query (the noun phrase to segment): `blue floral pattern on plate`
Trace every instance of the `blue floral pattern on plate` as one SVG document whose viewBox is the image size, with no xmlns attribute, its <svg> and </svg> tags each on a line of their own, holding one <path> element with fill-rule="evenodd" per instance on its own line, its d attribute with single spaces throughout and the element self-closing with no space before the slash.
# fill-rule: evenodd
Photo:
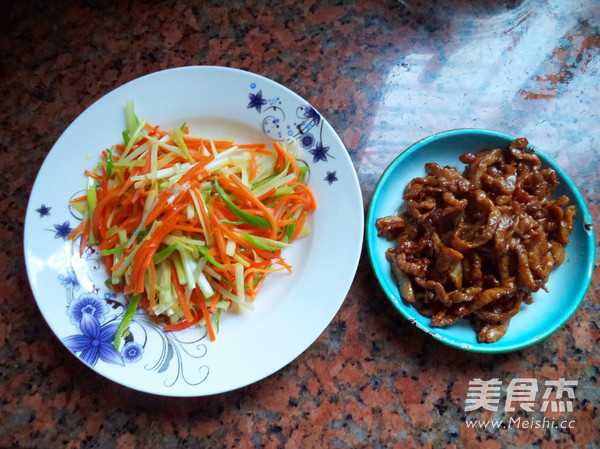
<svg viewBox="0 0 600 449">
<path fill-rule="evenodd" d="M 79 297 L 74 298 L 74 292 L 80 289 L 81 285 L 74 270 L 69 268 L 66 275 L 61 275 L 57 278 L 66 291 L 67 306 L 66 310 L 71 322 L 78 332 L 63 339 L 63 343 L 84 362 L 93 367 L 100 362 L 111 363 L 125 367 L 143 360 L 150 333 L 154 333 L 162 344 L 162 349 L 157 360 L 148 362 L 144 368 L 159 373 L 165 373 L 169 376 L 163 382 L 165 386 L 170 387 L 180 380 L 190 385 L 198 385 L 207 378 L 209 371 L 208 366 L 192 367 L 188 360 L 200 359 L 206 355 L 207 349 L 201 342 L 206 336 L 206 332 L 191 340 L 185 340 L 174 333 L 163 331 L 161 324 L 155 322 L 141 310 L 135 314 L 124 339 L 125 343 L 118 352 L 113 343 L 118 326 L 128 305 L 124 297 L 107 291 L 101 298 L 98 294 L 99 289 L 82 293 Z M 97 253 L 85 252 L 84 259 L 88 262 L 87 266 L 93 271 L 100 269 L 101 265 L 97 259 Z"/>
<path fill-rule="evenodd" d="M 65 241 L 69 235 L 73 230 L 70 225 L 69 222 L 70 221 L 66 221 L 62 224 L 55 224 L 54 226 L 54 230 L 50 230 L 55 233 L 55 239 L 61 238 Z"/>
<path fill-rule="evenodd" d="M 40 218 L 45 216 L 49 216 L 50 215 L 50 211 L 52 208 L 45 205 L 46 204 L 41 204 L 40 208 L 36 209 L 36 213 L 37 211 L 40 215 Z"/>
<path fill-rule="evenodd" d="M 95 295 L 87 293 L 82 295 L 76 300 L 71 302 L 67 309 L 69 315 L 73 324 L 80 324 L 85 314 L 86 315 L 90 315 L 100 322 L 104 320 L 108 309 L 105 302 L 101 300 Z"/>
<path fill-rule="evenodd" d="M 135 342 L 131 341 L 131 342 L 126 343 L 121 352 L 124 359 L 127 363 L 133 363 L 138 361 L 142 358 L 144 350 L 142 346 Z"/>
<path fill-rule="evenodd" d="M 263 99 L 262 96 L 262 90 L 260 90 L 257 94 L 249 93 L 250 103 L 248 104 L 248 108 L 254 108 L 260 113 L 262 108 L 266 103 L 267 105 L 267 100 Z"/>
<path fill-rule="evenodd" d="M 327 174 L 325 178 L 323 179 L 326 181 L 331 185 L 334 182 L 338 180 L 338 179 L 336 175 L 336 171 L 330 172 L 331 171 L 327 171 Z"/>
<path fill-rule="evenodd" d="M 330 147 L 323 144 L 323 121 L 321 115 L 312 107 L 308 105 L 297 106 L 293 113 L 287 112 L 287 105 L 283 105 L 279 97 L 269 99 L 263 98 L 263 90 L 259 89 L 256 93 L 250 92 L 248 108 L 253 108 L 262 115 L 261 128 L 263 132 L 275 140 L 286 142 L 298 141 L 301 147 L 311 155 L 313 163 L 328 162 L 328 158 L 335 157 L 329 154 Z M 338 180 L 333 171 L 333 176 L 328 176 L 325 180 L 329 185 Z M 252 83 L 249 87 L 253 90 L 257 89 L 256 83 Z"/>
<path fill-rule="evenodd" d="M 79 357 L 85 362 L 91 366 L 95 366 L 99 358 L 106 362 L 124 365 L 122 357 L 117 351 L 113 345 L 113 341 L 118 327 L 118 323 L 114 323 L 102 326 L 94 314 L 86 312 L 82 312 L 79 324 L 82 334 L 77 334 L 64 338 L 63 341 L 68 348 L 75 353 L 80 352 Z"/>
<path fill-rule="evenodd" d="M 326 162 L 327 160 L 328 155 L 329 147 L 323 147 L 322 143 L 318 142 L 315 147 L 314 149 L 308 151 L 313 155 L 313 162 L 324 161 Z"/>
</svg>

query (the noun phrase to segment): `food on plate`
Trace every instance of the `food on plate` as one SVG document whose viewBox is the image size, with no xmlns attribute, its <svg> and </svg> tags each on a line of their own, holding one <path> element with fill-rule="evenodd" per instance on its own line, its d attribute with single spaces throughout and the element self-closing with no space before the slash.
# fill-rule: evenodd
<svg viewBox="0 0 600 449">
<path fill-rule="evenodd" d="M 491 149 L 464 154 L 459 158 L 466 166 L 462 175 L 456 168 L 430 163 L 425 164 L 427 176 L 411 179 L 404 192 L 405 208 L 400 214 L 375 220 L 379 234 L 395 240 L 395 246 L 385 252 L 398 282 L 401 295 L 422 314 L 431 318 L 431 325 L 437 327 L 449 325 L 461 318 L 469 318 L 473 324 L 480 342 L 495 343 L 506 333 L 510 320 L 519 310 L 522 302 L 532 303 L 532 293 L 544 288 L 552 269 L 563 262 L 575 215 L 575 208 L 564 195 L 552 200 L 552 195 L 559 178 L 553 168 L 543 168 L 537 155 L 529 149 L 525 137 L 513 141 L 507 150 Z"/>
<path fill-rule="evenodd" d="M 205 326 L 211 340 L 215 339 L 221 311 L 234 308 L 242 312 L 251 308 L 267 273 L 284 269 L 292 270 L 282 257 L 281 250 L 309 232 L 306 223 L 307 216 L 316 208 L 315 197 L 304 182 L 308 169 L 296 160 L 297 147 L 274 141 L 272 149 L 263 144 L 236 144 L 233 139 L 213 140 L 190 135 L 186 124 L 166 132 L 136 117 L 132 102 L 128 101 L 126 107 L 127 129 L 123 132 L 124 144 L 115 145 L 102 153 L 102 160 L 95 169 L 86 172 L 88 183 L 86 194 L 72 200 L 70 204 L 84 216 L 69 237 L 72 241 L 80 236 L 80 254 L 89 246 L 95 246 L 104 258 L 110 278 L 106 284 L 130 297 L 129 304 L 115 337 L 117 348 L 137 308 L 141 307 L 153 316 L 164 319 L 166 331 L 182 330 L 194 324 Z"/>
</svg>

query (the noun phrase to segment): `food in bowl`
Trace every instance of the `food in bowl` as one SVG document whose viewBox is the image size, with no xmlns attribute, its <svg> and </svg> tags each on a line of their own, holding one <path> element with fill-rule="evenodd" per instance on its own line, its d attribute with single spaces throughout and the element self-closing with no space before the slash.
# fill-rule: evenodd
<svg viewBox="0 0 600 449">
<path fill-rule="evenodd" d="M 506 333 L 511 318 L 517 314 L 523 302 L 532 303 L 532 293 L 544 288 L 553 268 L 564 261 L 566 246 L 573 228 L 575 208 L 564 195 L 552 200 L 552 194 L 558 183 L 557 173 L 552 168 L 543 168 L 537 155 L 529 149 L 527 138 L 514 139 L 507 150 L 489 149 L 461 155 L 460 160 L 467 165 L 462 174 L 454 167 L 443 167 L 435 163 L 425 164 L 427 176 L 414 178 L 408 183 L 403 198 L 406 205 L 399 214 L 376 219 L 378 233 L 396 241 L 396 245 L 385 252 L 397 279 L 402 297 L 422 314 L 431 318 L 431 326 L 438 327 L 450 325 L 463 317 L 472 320 L 479 342 L 495 343 Z"/>
</svg>

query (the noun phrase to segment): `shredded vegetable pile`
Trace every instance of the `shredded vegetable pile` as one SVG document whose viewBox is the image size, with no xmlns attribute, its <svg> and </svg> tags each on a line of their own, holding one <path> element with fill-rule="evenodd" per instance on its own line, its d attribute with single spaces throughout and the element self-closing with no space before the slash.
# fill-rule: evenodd
<svg viewBox="0 0 600 449">
<path fill-rule="evenodd" d="M 69 236 L 72 241 L 80 237 L 79 251 L 82 256 L 86 246 L 96 246 L 105 260 L 110 277 L 106 284 L 129 296 L 129 304 L 115 336 L 114 346 L 118 347 L 136 310 L 141 307 L 150 314 L 165 321 L 164 331 L 182 330 L 194 324 L 206 327 L 210 339 L 214 341 L 222 309 L 249 310 L 268 272 L 292 268 L 281 258 L 281 250 L 309 232 L 305 223 L 308 214 L 316 208 L 315 198 L 303 181 L 309 167 L 300 166 L 295 157 L 296 147 L 273 142 L 273 150 L 262 144 L 236 145 L 233 139 L 215 140 L 192 136 L 185 124 L 166 132 L 136 117 L 132 100 L 126 103 L 127 128 L 123 133 L 124 143 L 103 151 L 102 160 L 94 170 L 85 172 L 88 178 L 87 193 L 72 200 L 71 204 L 84 218 Z"/>
</svg>

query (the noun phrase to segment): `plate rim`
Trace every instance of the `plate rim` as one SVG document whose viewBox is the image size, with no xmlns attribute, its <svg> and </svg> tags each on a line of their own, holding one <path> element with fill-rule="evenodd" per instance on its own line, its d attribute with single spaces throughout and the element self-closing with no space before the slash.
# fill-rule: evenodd
<svg viewBox="0 0 600 449">
<path fill-rule="evenodd" d="M 473 346 L 467 343 L 460 343 L 449 339 L 439 334 L 434 327 L 424 326 L 409 315 L 406 310 L 392 296 L 380 278 L 385 275 L 376 260 L 375 242 L 378 237 L 375 227 L 375 204 L 391 172 L 409 156 L 429 142 L 443 138 L 463 134 L 470 134 L 491 136 L 512 141 L 515 137 L 501 132 L 479 128 L 455 128 L 439 132 L 423 138 L 410 145 L 398 154 L 383 171 L 376 184 L 370 197 L 365 226 L 367 251 L 371 267 L 382 290 L 394 307 L 405 319 L 430 336 L 450 347 L 473 353 L 496 354 L 512 352 L 526 348 L 545 340 L 563 327 L 572 317 L 580 306 L 591 284 L 595 257 L 594 233 L 593 222 L 585 201 L 575 184 L 567 174 L 555 161 L 533 145 L 529 145 L 543 161 L 557 171 L 568 187 L 575 195 L 574 202 L 583 213 L 584 226 L 591 226 L 586 234 L 585 246 L 588 254 L 586 268 L 582 282 L 576 292 L 576 299 L 561 319 L 547 330 L 539 334 L 536 338 L 521 343 L 503 347 L 483 346 Z"/>
<path fill-rule="evenodd" d="M 132 79 L 111 89 L 83 109 L 60 134 L 52 144 L 39 167 L 29 195 L 22 234 L 24 260 L 30 290 L 43 320 L 53 334 L 71 355 L 97 374 L 123 387 L 136 391 L 164 397 L 201 397 L 224 393 L 247 387 L 271 376 L 290 364 L 307 350 L 324 333 L 340 310 L 349 293 L 358 269 L 364 241 L 364 203 L 357 172 L 349 152 L 338 133 L 323 114 L 308 101 L 286 86 L 265 76 L 245 70 L 231 67 L 210 65 L 191 65 L 154 71 Z M 352 213 L 361 217 L 353 234 L 354 248 L 351 252 L 351 270 L 344 281 L 344 288 L 339 290 L 335 308 L 318 333 L 313 333 L 306 339 L 311 341 L 302 350 L 287 355 L 284 362 L 275 369 L 264 372 L 252 379 L 217 388 L 207 392 L 194 391 L 192 386 L 188 387 L 184 393 L 159 391 L 155 388 L 145 388 L 122 383 L 117 376 L 108 376 L 109 373 L 101 372 L 94 366 L 90 366 L 67 347 L 65 343 L 54 330 L 54 327 L 43 312 L 32 281 L 31 264 L 28 253 L 32 246 L 29 241 L 28 236 L 36 206 L 32 202 L 32 197 L 41 182 L 39 176 L 44 170 L 50 155 L 61 140 L 80 121 L 84 120 L 88 110 L 96 107 L 116 91 L 149 77 L 160 76 L 168 72 L 186 72 L 184 71 L 209 73 L 224 72 L 237 74 L 251 81 L 258 81 L 284 92 L 299 103 L 310 107 L 318 113 L 332 140 L 340 154 L 336 154 L 336 158 L 345 159 L 343 163 L 348 169 L 349 184 L 352 188 L 353 198 L 349 203 L 356 211 Z M 267 138 L 276 140 L 266 134 Z"/>
</svg>

